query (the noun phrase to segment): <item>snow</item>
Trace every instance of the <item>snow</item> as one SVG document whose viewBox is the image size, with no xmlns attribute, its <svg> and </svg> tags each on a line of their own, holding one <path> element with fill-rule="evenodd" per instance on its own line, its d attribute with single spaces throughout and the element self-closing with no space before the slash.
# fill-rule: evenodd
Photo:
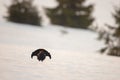
<svg viewBox="0 0 120 80">
<path fill-rule="evenodd" d="M 46 48 L 65 50 L 68 49 L 66 50 L 82 51 L 80 50 L 84 51 L 88 50 L 91 46 L 92 47 L 99 45 L 95 43 L 91 44 L 90 43 L 93 39 L 94 38 L 95 40 L 96 36 L 95 38 L 96 35 L 92 33 L 90 33 L 94 35 L 87 36 L 85 35 L 89 35 L 90 31 L 89 32 L 84 30 L 80 30 L 74 29 L 66 28 L 59 26 L 53 26 L 53 25 L 41 27 L 37 26 L 26 25 L 14 24 L 14 25 L 11 23 L 7 23 L 9 24 L 3 25 L 5 24 L 1 25 L 1 31 L 0 31 L 2 35 L 1 36 L 1 41 L 2 43 L 17 44 L 21 45 L 34 46 Z M 66 31 L 67 33 L 65 34 L 61 31 Z"/>
<path fill-rule="evenodd" d="M 66 28 L 62 26 L 53 25 L 43 26 L 43 27 L 27 25 L 13 23 L 7 22 L 0 22 L 0 72 L 1 72 L 0 76 L 0 80 L 52 80 L 119 80 L 120 78 L 119 73 L 120 75 L 119 67 L 120 69 L 120 62 L 118 57 L 114 57 L 98 54 L 97 50 L 100 49 L 103 44 L 99 42 L 96 40 L 97 34 L 90 31 L 83 30 L 79 29 L 76 29 Z M 51 54 L 52 55 L 52 59 L 47 58 L 44 62 L 38 62 L 35 56 L 32 60 L 30 56 L 33 51 L 39 48 L 44 48 L 48 50 Z"/>
</svg>

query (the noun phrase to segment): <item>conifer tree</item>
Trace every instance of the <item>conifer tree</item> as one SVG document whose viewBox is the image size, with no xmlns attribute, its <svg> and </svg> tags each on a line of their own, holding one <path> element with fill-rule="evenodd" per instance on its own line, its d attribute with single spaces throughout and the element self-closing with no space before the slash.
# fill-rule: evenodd
<svg viewBox="0 0 120 80">
<path fill-rule="evenodd" d="M 107 52 L 108 55 L 116 56 L 120 56 L 120 8 L 116 7 L 115 10 L 114 14 L 113 15 L 114 18 L 116 23 L 116 26 L 112 26 L 107 24 L 106 27 L 107 25 L 108 31 L 105 31 L 99 34 L 103 37 L 100 38 L 103 38 L 105 42 L 106 46 L 100 50 L 102 53 Z"/>
<path fill-rule="evenodd" d="M 8 21 L 19 23 L 22 23 L 36 25 L 40 25 L 41 23 L 41 16 L 40 18 L 39 13 L 36 7 L 32 5 L 33 0 L 12 0 L 12 4 L 8 7 L 8 16 L 6 17 Z"/>
<path fill-rule="evenodd" d="M 63 25 L 63 26 L 67 26 L 75 28 L 83 28 L 85 29 L 89 27 L 87 26 L 90 26 L 94 20 L 94 19 L 91 15 L 91 14 L 93 10 L 93 6 L 92 4 L 87 6 L 84 5 L 84 2 L 87 0 L 57 0 L 58 4 L 59 2 L 58 6 L 52 9 L 48 8 L 45 9 L 46 11 L 47 16 L 50 18 L 52 24 Z"/>
</svg>

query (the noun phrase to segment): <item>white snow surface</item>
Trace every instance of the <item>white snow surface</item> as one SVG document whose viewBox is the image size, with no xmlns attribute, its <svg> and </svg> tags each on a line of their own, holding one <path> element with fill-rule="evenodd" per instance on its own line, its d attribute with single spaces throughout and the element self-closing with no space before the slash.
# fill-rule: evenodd
<svg viewBox="0 0 120 80">
<path fill-rule="evenodd" d="M 50 25 L 42 27 L 27 25 L 13 23 L 7 22 L 0 22 L 0 73 L 0 80 L 120 80 L 120 61 L 118 57 L 106 56 L 108 55 L 102 55 L 97 52 L 98 48 L 99 50 L 103 44 L 99 42 L 96 40 L 97 34 L 90 31 L 84 30 L 79 29 L 65 28 L 61 26 Z M 38 48 L 43 48 L 47 50 L 51 53 L 52 57 L 51 61 L 48 57 L 47 57 L 45 61 L 41 62 L 38 61 L 35 56 L 32 60 L 31 57 L 31 53 Z M 64 32 L 68 32 L 65 35 Z"/>
</svg>

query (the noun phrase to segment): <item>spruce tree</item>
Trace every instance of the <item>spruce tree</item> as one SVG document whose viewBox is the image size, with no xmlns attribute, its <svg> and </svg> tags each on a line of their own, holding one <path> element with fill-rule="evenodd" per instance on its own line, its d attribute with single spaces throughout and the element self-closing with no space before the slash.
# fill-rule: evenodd
<svg viewBox="0 0 120 80">
<path fill-rule="evenodd" d="M 41 16 L 40 18 L 39 13 L 36 7 L 32 5 L 33 0 L 12 0 L 12 4 L 8 7 L 8 13 L 7 20 L 12 22 L 21 23 L 29 24 L 36 25 L 40 25 L 41 23 L 40 24 L 41 20 Z"/>
<path fill-rule="evenodd" d="M 57 0 L 59 4 L 58 5 L 58 6 L 52 9 L 48 8 L 45 9 L 46 11 L 47 16 L 50 18 L 52 24 L 54 24 L 66 26 L 76 28 L 83 28 L 85 29 L 89 27 L 87 26 L 90 26 L 94 20 L 94 19 L 91 15 L 91 14 L 93 10 L 93 6 L 92 4 L 87 6 L 84 5 L 84 2 L 87 0 Z"/>
<path fill-rule="evenodd" d="M 107 25 L 108 31 L 103 31 L 101 34 L 100 32 L 100 36 L 103 36 L 100 38 L 103 38 L 105 42 L 106 46 L 100 50 L 102 53 L 107 52 L 108 55 L 116 56 L 120 56 L 120 8 L 116 7 L 115 10 L 114 14 L 113 15 L 114 18 L 116 23 L 116 26 L 112 26 L 107 24 L 106 27 Z"/>
</svg>

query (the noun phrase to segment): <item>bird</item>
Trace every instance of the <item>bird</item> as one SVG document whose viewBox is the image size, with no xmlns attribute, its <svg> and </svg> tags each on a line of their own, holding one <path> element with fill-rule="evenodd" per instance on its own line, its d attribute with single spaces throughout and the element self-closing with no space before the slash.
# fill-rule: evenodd
<svg viewBox="0 0 120 80">
<path fill-rule="evenodd" d="M 35 50 L 33 53 L 32 51 L 31 58 L 33 58 L 33 56 L 37 56 L 38 61 L 44 61 L 47 55 L 51 60 L 51 55 L 47 50 L 43 49 L 39 49 Z"/>
</svg>

